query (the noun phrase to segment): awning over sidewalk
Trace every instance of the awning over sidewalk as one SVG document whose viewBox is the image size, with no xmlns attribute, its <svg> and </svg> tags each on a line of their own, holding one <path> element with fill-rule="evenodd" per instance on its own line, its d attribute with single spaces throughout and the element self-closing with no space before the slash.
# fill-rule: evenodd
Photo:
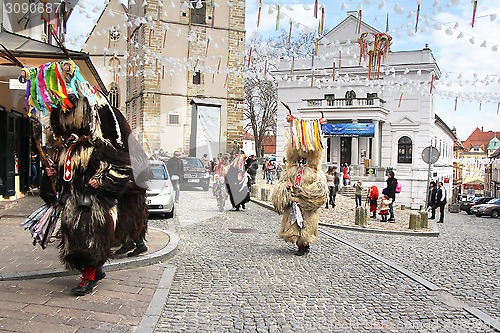
<svg viewBox="0 0 500 333">
<path fill-rule="evenodd" d="M 0 97 L 0 104 L 8 110 L 11 109 L 20 111 L 24 110 L 24 96 L 25 92 L 21 89 L 9 89 L 9 83 L 10 79 L 17 79 L 21 73 L 21 67 L 35 67 L 48 62 L 59 61 L 68 59 L 67 55 L 61 48 L 17 34 L 2 30 L 0 33 Z M 102 81 L 88 54 L 81 52 L 67 50 L 68 55 L 80 68 L 81 73 L 88 82 L 99 89 L 106 95 L 108 94 L 106 87 Z"/>
</svg>

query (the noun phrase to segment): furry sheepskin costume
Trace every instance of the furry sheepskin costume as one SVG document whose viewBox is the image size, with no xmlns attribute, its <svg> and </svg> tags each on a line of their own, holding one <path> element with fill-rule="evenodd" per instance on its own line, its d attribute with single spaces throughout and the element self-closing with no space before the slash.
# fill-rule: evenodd
<svg viewBox="0 0 500 333">
<path fill-rule="evenodd" d="M 63 111 L 59 108 L 53 108 L 50 117 L 50 125 L 55 136 L 63 139 L 64 144 L 59 151 L 56 161 L 56 184 L 59 198 L 58 204 L 62 207 L 60 233 L 61 238 L 60 249 L 60 259 L 68 269 L 82 270 L 86 267 L 100 267 L 110 258 L 115 226 L 118 214 L 117 207 L 117 199 L 124 194 L 130 182 L 132 171 L 129 154 L 124 150 L 115 148 L 110 141 L 105 139 L 102 135 L 99 117 L 93 121 L 91 107 L 85 97 L 73 101 L 76 106 L 73 110 Z M 87 184 L 91 178 L 97 179 L 100 186 L 96 189 Z M 93 134 L 91 134 L 90 125 L 94 121 L 96 126 Z"/>
<path fill-rule="evenodd" d="M 41 188 L 53 193 L 40 193 L 49 206 L 57 207 L 57 218 L 61 221 L 58 233 L 60 240 L 58 247 L 60 260 L 67 268 L 82 271 L 82 282 L 71 290 L 73 294 L 81 296 L 91 292 L 96 281 L 102 279 L 105 275 L 101 268 L 112 255 L 111 248 L 116 238 L 144 239 L 147 229 L 148 211 L 145 198 L 147 185 L 151 175 L 145 153 L 131 135 L 131 130 L 126 120 L 120 112 L 106 104 L 101 104 L 96 92 L 80 74 L 78 66 L 71 61 L 60 63 L 48 63 L 39 67 L 26 70 L 25 74 L 28 78 L 26 102 L 30 114 L 37 112 L 43 113 L 50 112 L 50 127 L 56 142 L 60 142 L 54 161 L 53 170 L 48 168 L 43 180 L 55 182 L 55 186 L 42 185 Z"/>
<path fill-rule="evenodd" d="M 286 168 L 272 194 L 272 202 L 277 212 L 283 215 L 279 237 L 298 246 L 299 250 L 296 254 L 301 256 L 309 251 L 309 245 L 318 240 L 318 217 L 317 209 L 324 205 L 327 197 L 326 177 L 321 169 L 321 162 L 323 154 L 319 133 L 313 134 L 316 138 L 316 146 L 307 145 L 302 145 L 301 141 L 306 138 L 300 134 L 300 124 L 298 124 L 299 134 L 295 131 L 298 127 L 292 122 L 312 122 L 310 121 L 303 121 L 292 117 L 289 121 L 295 128 L 291 130 L 291 135 L 285 148 Z M 319 130 L 319 123 L 312 126 L 315 130 Z"/>
</svg>

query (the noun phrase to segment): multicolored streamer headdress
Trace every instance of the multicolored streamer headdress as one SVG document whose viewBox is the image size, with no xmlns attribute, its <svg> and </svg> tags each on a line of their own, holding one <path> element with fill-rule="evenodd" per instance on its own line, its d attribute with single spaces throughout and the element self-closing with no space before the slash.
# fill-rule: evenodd
<svg viewBox="0 0 500 333">
<path fill-rule="evenodd" d="M 25 68 L 22 70 L 22 74 L 27 80 L 25 103 L 29 117 L 38 114 L 45 115 L 47 111 L 51 112 L 52 108 L 59 107 L 65 112 L 73 106 L 67 95 L 73 94 L 80 99 L 80 94 L 86 97 L 92 107 L 97 104 L 96 88 L 92 87 L 83 77 L 80 72 L 80 68 L 71 60 L 66 60 L 61 62 L 50 62 L 37 67 Z"/>
<path fill-rule="evenodd" d="M 286 118 L 290 125 L 290 134 L 291 142 L 293 147 L 298 150 L 309 151 L 322 150 L 323 146 L 321 138 L 321 125 L 324 121 L 324 119 L 303 120 L 304 119 L 297 118 L 289 114 Z"/>
</svg>

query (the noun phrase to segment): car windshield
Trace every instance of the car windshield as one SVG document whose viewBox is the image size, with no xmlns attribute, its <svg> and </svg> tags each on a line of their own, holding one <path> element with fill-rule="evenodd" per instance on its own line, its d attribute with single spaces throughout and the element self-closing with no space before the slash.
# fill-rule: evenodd
<svg viewBox="0 0 500 333">
<path fill-rule="evenodd" d="M 489 201 L 488 200 L 488 204 L 500 204 L 500 198 L 495 198 Z"/>
<path fill-rule="evenodd" d="M 189 167 L 198 168 L 202 168 L 204 167 L 202 161 L 198 159 L 184 159 L 184 165 Z"/>
<path fill-rule="evenodd" d="M 167 180 L 168 178 L 168 174 L 165 167 L 163 165 L 159 164 L 153 164 L 155 165 L 151 165 L 151 170 L 153 174 L 153 178 L 157 180 Z"/>
</svg>

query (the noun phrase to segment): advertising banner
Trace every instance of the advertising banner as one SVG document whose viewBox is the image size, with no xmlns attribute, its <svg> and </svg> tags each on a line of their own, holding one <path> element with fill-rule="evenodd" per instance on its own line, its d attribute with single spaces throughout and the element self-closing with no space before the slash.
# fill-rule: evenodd
<svg viewBox="0 0 500 333">
<path fill-rule="evenodd" d="M 322 133 L 326 136 L 342 136 L 346 137 L 350 136 L 369 137 L 374 137 L 374 123 L 341 123 L 339 124 L 322 124 Z"/>
</svg>

